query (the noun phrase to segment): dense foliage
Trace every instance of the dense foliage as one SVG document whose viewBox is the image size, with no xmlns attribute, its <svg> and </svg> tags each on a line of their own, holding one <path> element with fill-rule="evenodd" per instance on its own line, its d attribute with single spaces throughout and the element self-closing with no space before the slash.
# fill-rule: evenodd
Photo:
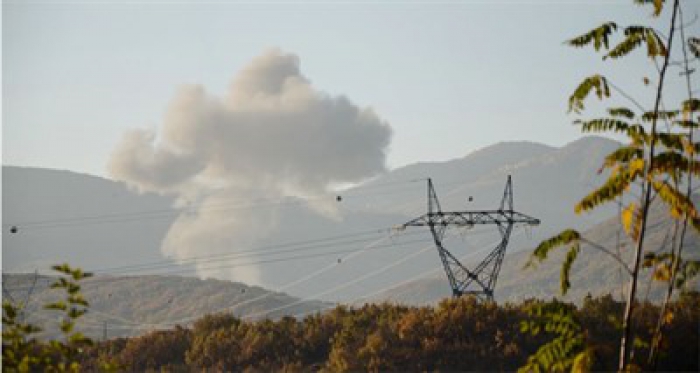
<svg viewBox="0 0 700 373">
<path fill-rule="evenodd" d="M 624 371 L 635 368 L 631 365 L 633 333 L 632 326 L 643 258 L 645 267 L 654 268 L 654 278 L 667 283 L 667 292 L 657 323 L 648 359 L 651 369 L 655 368 L 660 344 L 664 337 L 669 302 L 675 289 L 682 288 L 685 282 L 700 273 L 700 261 L 683 257 L 687 228 L 700 232 L 700 211 L 693 197 L 693 181 L 700 173 L 700 164 L 697 158 L 700 146 L 694 134 L 700 126 L 700 100 L 694 97 L 693 85 L 689 76 L 695 69 L 690 67 L 691 59 L 688 50 L 698 59 L 697 37 L 686 38 L 681 0 L 634 0 L 639 5 L 652 5 L 654 18 L 660 18 L 668 2 L 670 14 L 668 24 L 663 25 L 665 32 L 650 26 L 636 24 L 618 28 L 617 22 L 607 22 L 568 41 L 568 45 L 577 48 L 591 48 L 605 60 L 616 63 L 631 56 L 634 49 L 645 49 L 650 65 L 657 71 L 654 78 L 640 77 L 644 84 L 653 88 L 643 94 L 653 97 L 653 106 L 645 107 L 613 82 L 616 78 L 596 73 L 585 78 L 575 89 L 569 98 L 569 111 L 581 114 L 584 110 L 586 100 L 593 95 L 604 101 L 611 99 L 611 88 L 635 107 L 614 106 L 608 107 L 606 116 L 575 120 L 582 131 L 615 134 L 626 137 L 625 143 L 607 156 L 601 168 L 610 171 L 607 180 L 577 203 L 574 210 L 578 213 L 589 211 L 609 203 L 617 203 L 620 207 L 620 216 L 625 232 L 634 243 L 633 260 L 628 264 L 619 259 L 620 245 L 614 249 L 600 247 L 623 265 L 629 274 L 629 283 L 623 316 L 618 371 Z M 542 242 L 532 254 L 533 263 L 546 260 L 551 251 L 563 247 L 568 248 L 561 270 L 561 290 L 565 294 L 571 286 L 569 279 L 571 268 L 581 249 L 580 244 L 585 240 L 577 230 L 568 229 Z M 660 253 L 648 246 L 647 231 L 652 201 L 657 198 L 667 207 L 670 219 L 676 221 L 670 251 Z M 688 97 L 680 102 L 664 102 L 664 87 L 673 84 L 667 77 L 668 68 L 675 65 L 681 67 L 680 76 L 685 76 Z M 682 60 L 674 62 L 672 53 L 675 39 L 681 44 Z M 560 363 L 569 362 L 574 358 L 572 350 L 558 358 Z M 578 355 L 584 359 L 585 350 Z"/>
<path fill-rule="evenodd" d="M 560 302 L 528 301 L 518 305 L 508 304 L 500 306 L 476 302 L 473 298 L 445 299 L 437 307 L 409 307 L 389 304 L 367 305 L 360 308 L 338 307 L 330 311 L 300 319 L 288 318 L 247 322 L 227 314 L 209 315 L 197 321 L 192 329 L 178 328 L 172 330 L 154 331 L 140 337 L 115 339 L 103 342 L 87 350 L 82 365 L 88 369 L 104 362 L 117 363 L 129 371 L 293 371 L 407 371 L 446 370 L 513 371 L 528 363 L 528 356 L 535 354 L 537 348 L 556 337 L 557 330 L 544 326 L 540 333 L 522 332 L 523 323 L 536 327 L 532 315 L 534 309 L 551 308 Z M 619 315 L 624 305 L 606 296 L 599 298 L 586 298 L 580 307 L 566 305 L 580 326 L 577 331 L 579 347 L 588 350 L 589 367 L 595 370 L 615 370 L 620 322 L 609 315 Z M 691 293 L 672 303 L 673 316 L 658 369 L 696 371 L 700 368 L 697 351 L 700 347 L 697 327 L 700 320 L 700 293 Z M 635 345 L 635 356 L 644 357 L 659 310 L 658 306 L 647 303 L 639 305 L 636 322 L 639 339 Z"/>
</svg>

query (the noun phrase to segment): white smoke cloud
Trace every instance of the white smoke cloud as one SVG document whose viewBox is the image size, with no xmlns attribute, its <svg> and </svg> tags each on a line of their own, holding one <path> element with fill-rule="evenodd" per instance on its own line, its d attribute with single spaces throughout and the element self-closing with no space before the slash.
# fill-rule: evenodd
<svg viewBox="0 0 700 373">
<path fill-rule="evenodd" d="M 274 49 L 255 58 L 234 78 L 227 96 L 220 98 L 209 95 L 202 86 L 193 85 L 181 87 L 167 109 L 160 131 L 132 130 L 126 134 L 113 152 L 108 165 L 110 175 L 140 190 L 176 195 L 183 201 L 198 201 L 196 211 L 179 217 L 164 240 L 162 250 L 176 259 L 230 252 L 252 245 L 275 224 L 274 209 L 255 209 L 254 214 L 249 211 L 215 209 L 216 205 L 236 200 L 293 196 L 300 197 L 327 193 L 329 185 L 361 181 L 385 170 L 386 153 L 391 133 L 390 127 L 370 109 L 360 108 L 343 96 L 334 96 L 315 90 L 308 79 L 300 74 L 298 57 Z M 237 280 L 260 283 L 259 271 L 255 270 L 205 271 L 203 265 L 200 274 L 210 276 L 223 276 Z M 327 205 L 316 210 L 328 212 Z"/>
</svg>

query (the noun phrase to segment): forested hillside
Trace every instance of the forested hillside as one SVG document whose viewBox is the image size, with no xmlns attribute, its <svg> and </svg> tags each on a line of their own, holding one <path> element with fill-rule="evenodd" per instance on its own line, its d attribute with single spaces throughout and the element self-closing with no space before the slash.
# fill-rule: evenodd
<svg viewBox="0 0 700 373">
<path fill-rule="evenodd" d="M 536 301 L 497 306 L 492 303 L 477 303 L 473 298 L 445 299 L 435 307 L 411 307 L 387 304 L 374 304 L 358 308 L 338 307 L 328 312 L 299 319 L 287 317 L 274 321 L 245 322 L 228 314 L 210 315 L 198 320 L 192 329 L 178 328 L 153 332 L 137 338 L 108 340 L 87 351 L 83 364 L 89 371 L 102 362 L 113 362 L 129 371 L 325 371 L 329 372 L 352 371 L 512 371 L 525 364 L 528 356 L 552 337 L 545 332 L 535 336 L 521 331 L 521 321 L 529 319 L 528 310 Z M 693 293 L 684 296 L 672 305 L 673 319 L 669 326 L 663 356 L 659 363 L 658 370 L 697 371 L 700 367 L 698 360 L 698 321 L 700 317 L 700 295 Z M 586 346 L 594 350 L 592 369 L 610 371 L 615 369 L 618 338 L 617 321 L 609 316 L 618 314 L 623 306 L 609 297 L 587 298 L 575 312 L 575 319 L 583 327 Z M 635 348 L 638 364 L 643 367 L 649 331 L 656 321 L 659 307 L 646 303 L 641 305 L 636 316 L 639 340 Z"/>
<path fill-rule="evenodd" d="M 171 327 L 176 324 L 188 325 L 206 314 L 227 311 L 239 317 L 278 318 L 284 315 L 302 315 L 328 308 L 330 304 L 312 300 L 308 301 L 259 287 L 215 279 L 201 280 L 189 277 L 151 275 L 147 276 L 117 277 L 107 276 L 94 277 L 83 281 L 82 290 L 91 307 L 77 328 L 87 335 L 97 339 L 144 334 L 151 330 Z M 43 305 L 56 300 L 59 292 L 49 287 L 57 278 L 48 276 L 40 276 L 35 280 L 34 274 L 3 275 L 5 298 L 8 293 L 15 300 L 22 303 L 27 302 L 25 313 L 30 321 L 42 327 L 43 332 L 39 337 L 43 339 L 52 338 L 58 335 L 58 320 L 51 317 L 50 311 L 42 309 Z"/>
</svg>

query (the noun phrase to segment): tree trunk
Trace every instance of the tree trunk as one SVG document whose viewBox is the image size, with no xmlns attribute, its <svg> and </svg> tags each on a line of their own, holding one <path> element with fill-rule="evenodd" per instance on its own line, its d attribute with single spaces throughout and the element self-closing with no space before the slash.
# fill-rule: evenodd
<svg viewBox="0 0 700 373">
<path fill-rule="evenodd" d="M 621 372 L 626 370 L 628 363 L 631 323 L 631 317 L 633 312 L 639 272 L 640 262 L 642 254 L 647 223 L 648 212 L 650 205 L 652 184 L 648 177 L 644 182 L 642 194 L 641 209 L 641 226 L 634 255 L 634 259 L 624 315 L 623 318 L 623 331 L 621 339 L 618 370 Z M 655 116 L 652 120 L 651 137 L 651 141 L 649 151 L 649 160 L 646 170 L 646 176 L 648 176 L 649 171 L 653 169 L 654 163 L 658 116 L 662 95 L 664 80 L 671 54 L 676 17 L 678 10 L 679 0 L 674 0 L 670 29 L 668 36 L 667 54 L 664 58 L 664 62 L 660 72 L 654 109 Z"/>
</svg>

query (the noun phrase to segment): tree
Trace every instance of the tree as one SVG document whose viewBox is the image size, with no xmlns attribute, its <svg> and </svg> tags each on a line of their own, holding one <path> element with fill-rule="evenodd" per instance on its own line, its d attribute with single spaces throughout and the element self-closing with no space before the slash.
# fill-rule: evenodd
<svg viewBox="0 0 700 373">
<path fill-rule="evenodd" d="M 593 363 L 593 349 L 587 346 L 586 337 L 580 322 L 575 315 L 575 306 L 555 301 L 547 303 L 533 303 L 527 309 L 532 319 L 521 322 L 521 331 L 535 336 L 543 332 L 554 335 L 554 338 L 539 348 L 536 353 L 529 357 L 526 365 L 519 369 L 519 372 L 563 372 L 569 370 L 580 372 L 589 370 Z"/>
<path fill-rule="evenodd" d="M 37 326 L 19 319 L 22 305 L 16 305 L 7 301 L 3 301 L 3 329 L 2 366 L 4 371 L 13 372 L 46 371 L 53 372 L 77 372 L 81 370 L 80 359 L 83 349 L 93 344 L 92 340 L 81 333 L 74 330 L 77 322 L 88 310 L 89 303 L 85 299 L 81 293 L 80 281 L 92 275 L 79 269 L 72 268 L 67 264 L 52 266 L 61 276 L 49 287 L 61 290 L 65 293 L 65 299 L 44 305 L 45 309 L 57 311 L 61 314 L 60 330 L 62 334 L 62 338 L 46 342 L 38 340 L 33 336 L 42 330 Z M 101 368 L 107 371 L 115 370 L 117 367 L 105 363 Z"/>
<path fill-rule="evenodd" d="M 620 197 L 632 194 L 632 187 L 636 185 L 641 192 L 637 201 L 626 203 L 620 217 L 626 233 L 635 244 L 632 262 L 628 267 L 630 276 L 623 317 L 618 370 L 623 371 L 629 369 L 630 334 L 642 259 L 650 207 L 653 199 L 657 197 L 667 206 L 670 216 L 685 226 L 689 225 L 700 232 L 700 215 L 691 197 L 692 190 L 681 191 L 681 180 L 687 180 L 688 186 L 700 172 L 696 158 L 700 145 L 693 140 L 693 132 L 698 126 L 698 120 L 692 116 L 700 105 L 691 96 L 676 110 L 666 110 L 662 107 L 663 90 L 667 83 L 667 72 L 670 65 L 680 10 L 680 0 L 673 0 L 667 36 L 652 27 L 636 25 L 621 28 L 614 22 L 608 22 L 568 41 L 568 45 L 578 48 L 590 47 L 603 54 L 603 60 L 611 61 L 628 57 L 633 50 L 644 48 L 651 63 L 658 68 L 653 108 L 648 111 L 606 76 L 597 73 L 584 79 L 569 98 L 569 112 L 581 113 L 585 108 L 585 100 L 593 94 L 603 101 L 611 97 L 611 89 L 635 104 L 635 110 L 625 107 L 610 107 L 606 117 L 575 121 L 584 132 L 606 132 L 627 136 L 627 143 L 607 156 L 603 168 L 609 170 L 609 177 L 601 186 L 582 199 L 575 207 L 577 213 L 591 210 L 603 204 L 617 201 Z M 585 240 L 579 231 L 568 229 L 540 244 L 532 253 L 530 264 L 545 260 L 551 251 L 560 247 L 569 247 L 561 271 L 561 288 L 563 294 L 570 288 L 569 273 Z M 674 245 L 670 255 L 662 257 L 672 264 L 657 268 L 659 275 L 664 267 L 669 271 L 669 294 L 677 284 L 675 279 L 682 272 L 688 276 L 697 275 L 697 262 L 683 261 L 676 246 L 682 248 L 684 232 Z M 638 5 L 653 5 L 653 14 L 657 19 L 664 11 L 665 0 L 634 0 Z M 623 31 L 622 39 L 614 44 L 611 39 Z M 661 129 L 660 122 L 666 123 L 667 131 Z M 650 253 L 646 260 L 651 263 L 654 258 Z M 645 84 L 650 84 L 650 79 L 643 77 Z M 613 251 L 603 248 L 608 254 Z"/>
</svg>

